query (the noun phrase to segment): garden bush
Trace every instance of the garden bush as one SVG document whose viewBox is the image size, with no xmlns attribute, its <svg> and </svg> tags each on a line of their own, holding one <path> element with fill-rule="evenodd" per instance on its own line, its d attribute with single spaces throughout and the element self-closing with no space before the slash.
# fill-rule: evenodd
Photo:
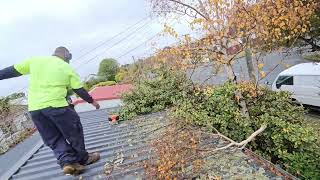
<svg viewBox="0 0 320 180">
<path fill-rule="evenodd" d="M 91 90 L 93 86 L 101 82 L 103 82 L 107 80 L 104 78 L 98 77 L 100 78 L 91 78 L 85 82 L 84 83 L 83 85 L 85 89 L 89 91 L 90 90 Z"/>
<path fill-rule="evenodd" d="M 238 84 L 230 83 L 215 87 L 210 86 L 206 87 L 194 87 L 185 75 L 166 69 L 153 72 L 135 83 L 134 90 L 123 96 L 124 106 L 119 113 L 122 120 L 127 120 L 136 116 L 171 108 L 173 115 L 177 119 L 184 119 L 188 122 L 204 128 L 213 133 L 215 129 L 234 140 L 239 142 L 245 139 L 264 124 L 267 124 L 267 129 L 261 134 L 254 139 L 247 147 L 295 175 L 303 179 L 320 179 L 320 150 L 317 141 L 318 136 L 312 128 L 304 122 L 305 112 L 303 107 L 292 102 L 290 94 L 285 92 L 274 92 L 263 87 L 258 87 L 254 84 L 248 83 L 242 83 Z M 239 104 L 240 99 L 236 94 L 237 90 L 241 92 L 246 103 L 249 112 L 250 118 L 243 117 Z"/>
<path fill-rule="evenodd" d="M 274 92 L 262 87 L 256 88 L 254 84 L 246 83 L 238 85 L 231 83 L 227 83 L 219 87 L 208 87 L 204 89 L 198 89 L 194 92 L 186 97 L 181 99 L 177 106 L 173 109 L 176 117 L 183 118 L 194 124 L 205 127 L 210 131 L 214 128 L 234 140 L 241 141 L 245 139 L 263 124 L 267 124 L 267 129 L 252 142 L 250 143 L 248 147 L 273 162 L 282 166 L 282 167 L 295 175 L 305 179 L 315 179 L 320 178 L 320 152 L 315 131 L 304 123 L 304 111 L 303 107 L 293 103 L 288 92 Z M 236 90 L 241 90 L 248 107 L 250 118 L 243 117 L 238 104 L 239 98 L 235 95 Z"/>
<path fill-rule="evenodd" d="M 100 82 L 97 84 L 93 86 L 92 86 L 90 90 L 91 90 L 97 87 L 109 86 L 116 85 L 116 82 L 114 81 L 103 81 L 105 82 Z"/>
<path fill-rule="evenodd" d="M 116 74 L 115 79 L 115 81 L 119 83 L 120 82 L 122 82 L 127 75 L 128 73 L 126 70 L 122 69 Z"/>
<path fill-rule="evenodd" d="M 320 62 L 320 52 L 318 52 L 308 55 L 303 56 L 304 58 L 304 59 L 316 62 Z"/>
<path fill-rule="evenodd" d="M 173 106 L 178 100 L 182 98 L 188 87 L 187 85 L 188 81 L 184 74 L 174 72 L 168 69 L 162 69 L 160 70 L 156 70 L 152 72 L 148 72 L 149 76 L 144 77 L 140 79 L 134 84 L 134 88 L 131 92 L 124 94 L 122 99 L 124 103 L 124 105 L 120 112 L 120 116 L 122 120 L 127 120 L 139 115 L 160 111 Z"/>
</svg>

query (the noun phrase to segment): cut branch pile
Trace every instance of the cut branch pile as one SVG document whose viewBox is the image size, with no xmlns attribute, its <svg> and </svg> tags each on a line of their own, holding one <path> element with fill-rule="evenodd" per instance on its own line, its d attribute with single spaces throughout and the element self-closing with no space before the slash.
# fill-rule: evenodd
<svg viewBox="0 0 320 180">
<path fill-rule="evenodd" d="M 219 151 L 221 151 L 233 148 L 240 149 L 244 148 L 248 143 L 252 141 L 268 127 L 264 124 L 256 131 L 250 135 L 247 139 L 240 142 L 235 141 L 222 134 L 215 129 L 216 133 L 208 133 L 193 126 L 179 121 L 174 125 L 168 126 L 162 135 L 152 141 L 152 146 L 156 154 L 156 157 L 145 162 L 145 166 L 148 177 L 152 179 L 154 178 L 158 179 L 191 178 L 199 177 L 203 172 L 202 166 L 205 160 Z"/>
</svg>

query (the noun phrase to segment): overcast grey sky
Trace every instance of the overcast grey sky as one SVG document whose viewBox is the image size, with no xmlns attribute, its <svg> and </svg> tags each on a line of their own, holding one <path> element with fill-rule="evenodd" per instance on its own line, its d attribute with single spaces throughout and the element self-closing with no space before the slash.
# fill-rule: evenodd
<svg viewBox="0 0 320 180">
<path fill-rule="evenodd" d="M 98 66 L 100 60 L 105 57 L 111 57 L 115 58 L 119 57 L 161 31 L 163 27 L 158 19 L 153 19 L 150 23 L 148 19 L 141 20 L 150 15 L 149 3 L 145 0 L 39 0 L 30 0 L 26 1 L 16 0 L 0 0 L 0 69 L 4 68 L 32 56 L 39 55 L 50 55 L 57 46 L 63 45 L 68 47 L 72 52 L 74 58 L 72 64 L 77 70 L 83 79 L 89 74 L 96 73 Z M 0 96 L 6 95 L 22 89 L 28 85 L 27 77 L 20 77 L 10 80 L 0 81 Z M 139 57 L 146 56 L 152 52 L 151 43 L 159 41 L 156 38 L 118 59 L 121 64 L 132 62 L 132 56 Z M 81 59 L 76 58 L 94 47 L 100 42 L 106 40 L 136 23 L 140 22 L 130 30 L 107 43 Z M 110 47 L 131 33 L 132 35 L 112 48 Z M 171 41 L 161 38 L 163 45 Z M 91 58 L 90 63 L 80 66 Z M 134 33 L 131 31 L 141 28 Z M 96 59 L 91 59 L 96 56 L 99 55 Z"/>
</svg>

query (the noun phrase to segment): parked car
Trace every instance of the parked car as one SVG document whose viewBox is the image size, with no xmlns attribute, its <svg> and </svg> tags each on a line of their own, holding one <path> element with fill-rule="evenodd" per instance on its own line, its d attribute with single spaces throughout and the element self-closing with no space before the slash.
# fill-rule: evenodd
<svg viewBox="0 0 320 180">
<path fill-rule="evenodd" d="M 320 63 L 303 63 L 291 67 L 283 71 L 279 74 L 275 80 L 272 85 L 272 90 L 277 91 L 288 91 L 292 93 L 292 99 L 301 104 L 320 107 Z"/>
</svg>

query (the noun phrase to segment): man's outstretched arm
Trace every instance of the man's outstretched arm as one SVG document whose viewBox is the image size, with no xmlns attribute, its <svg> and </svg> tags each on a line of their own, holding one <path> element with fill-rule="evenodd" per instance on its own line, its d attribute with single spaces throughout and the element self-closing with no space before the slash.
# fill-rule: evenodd
<svg viewBox="0 0 320 180">
<path fill-rule="evenodd" d="M 14 66 L 9 66 L 11 67 L 8 67 L 4 69 L 0 70 L 0 80 L 8 79 L 21 76 L 22 74 L 17 71 Z"/>
<path fill-rule="evenodd" d="M 93 105 L 96 109 L 100 109 L 100 106 L 98 102 L 96 102 L 84 88 L 81 88 L 77 89 L 73 89 L 74 92 L 80 97 L 87 102 Z"/>
<path fill-rule="evenodd" d="M 74 92 L 78 95 L 84 100 L 93 105 L 96 109 L 100 109 L 100 107 L 99 103 L 94 100 L 90 95 L 83 87 L 81 82 L 80 77 L 73 69 L 71 69 L 70 78 L 70 86 Z"/>
<path fill-rule="evenodd" d="M 78 88 L 80 89 L 73 89 L 74 92 L 81 98 L 87 102 L 91 104 L 91 102 L 92 104 L 94 100 L 93 99 L 87 91 L 83 88 Z"/>
</svg>

